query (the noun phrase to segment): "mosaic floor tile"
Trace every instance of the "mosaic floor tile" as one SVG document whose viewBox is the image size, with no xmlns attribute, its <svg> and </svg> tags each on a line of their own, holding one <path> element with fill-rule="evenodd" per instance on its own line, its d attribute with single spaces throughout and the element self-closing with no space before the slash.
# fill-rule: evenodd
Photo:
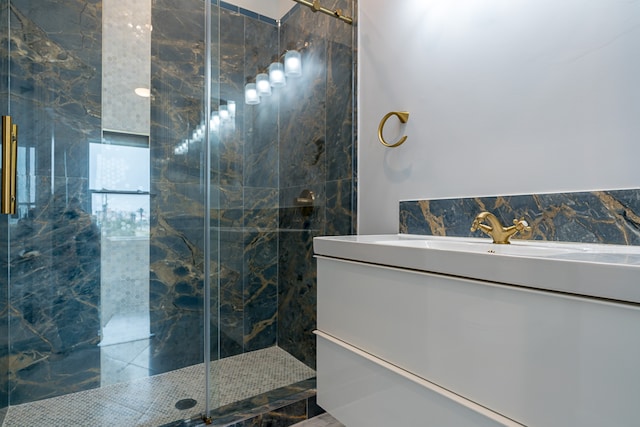
<svg viewBox="0 0 640 427">
<path fill-rule="evenodd" d="M 204 365 L 200 364 L 156 376 L 20 405 L 10 407 L 3 426 L 8 427 L 30 427 L 36 425 L 58 426 L 62 427 L 75 426 L 118 427 L 123 426 L 155 427 L 178 420 L 187 419 L 204 411 Z M 213 362 L 211 368 L 213 391 L 211 408 L 216 408 L 313 377 L 315 372 L 278 347 L 272 347 Z M 177 401 L 188 398 L 196 400 L 198 404 L 187 410 L 180 410 L 175 407 Z"/>
</svg>

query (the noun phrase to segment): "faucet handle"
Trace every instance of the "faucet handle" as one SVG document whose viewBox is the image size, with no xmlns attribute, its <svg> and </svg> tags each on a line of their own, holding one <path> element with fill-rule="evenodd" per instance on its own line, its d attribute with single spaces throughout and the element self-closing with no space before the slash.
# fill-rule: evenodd
<svg viewBox="0 0 640 427">
<path fill-rule="evenodd" d="M 516 228 L 516 230 L 520 233 L 521 237 L 526 239 L 532 236 L 532 228 L 524 218 L 519 218 L 521 219 L 515 219 L 514 218 L 513 223 Z"/>
</svg>

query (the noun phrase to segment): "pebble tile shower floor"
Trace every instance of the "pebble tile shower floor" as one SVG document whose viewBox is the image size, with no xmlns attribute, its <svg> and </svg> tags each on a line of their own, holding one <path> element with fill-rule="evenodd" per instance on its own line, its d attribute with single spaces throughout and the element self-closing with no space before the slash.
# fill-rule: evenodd
<svg viewBox="0 0 640 427">
<path fill-rule="evenodd" d="M 65 427 L 75 426 L 110 427 L 155 427 L 178 420 L 189 418 L 204 411 L 204 365 L 200 364 L 163 374 L 126 383 L 118 384 L 10 407 L 2 427 L 30 427 L 34 426 Z M 216 408 L 316 376 L 314 371 L 278 347 L 272 347 L 212 362 L 211 370 L 213 394 L 211 407 Z M 180 410 L 174 406 L 181 399 L 194 399 L 198 402 L 192 409 Z"/>
</svg>

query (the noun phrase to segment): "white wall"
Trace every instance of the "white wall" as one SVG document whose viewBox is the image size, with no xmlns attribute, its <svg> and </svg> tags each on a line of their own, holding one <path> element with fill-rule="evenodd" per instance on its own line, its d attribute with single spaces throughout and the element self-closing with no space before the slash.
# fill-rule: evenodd
<svg viewBox="0 0 640 427">
<path fill-rule="evenodd" d="M 640 1 L 624 0 L 406 0 L 395 2 L 384 0 L 359 0 L 359 234 L 398 232 L 398 200 L 605 189 L 640 188 Z M 383 115 L 392 110 L 408 110 L 411 114 L 408 124 L 402 128 L 391 118 L 384 135 L 392 142 L 400 133 L 409 136 L 405 145 L 395 149 L 384 148 L 377 140 L 377 126 Z"/>
<path fill-rule="evenodd" d="M 228 3 L 241 7 L 259 14 L 265 16 L 275 19 L 281 19 L 296 3 L 291 0 L 224 0 Z"/>
</svg>

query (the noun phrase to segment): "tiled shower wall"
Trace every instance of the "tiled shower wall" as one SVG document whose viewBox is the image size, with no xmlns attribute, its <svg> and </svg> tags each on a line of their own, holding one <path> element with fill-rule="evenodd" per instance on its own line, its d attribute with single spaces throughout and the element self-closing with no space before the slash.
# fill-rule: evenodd
<svg viewBox="0 0 640 427">
<path fill-rule="evenodd" d="M 220 133 L 220 144 L 217 158 L 220 194 L 217 213 L 219 218 L 221 279 L 220 286 L 220 319 L 212 318 L 212 327 L 218 323 L 220 330 L 220 358 L 273 345 L 276 341 L 275 328 L 277 324 L 277 274 L 278 140 L 278 93 L 256 106 L 244 105 L 244 84 L 248 76 L 255 76 L 258 70 L 270 62 L 278 50 L 278 29 L 274 22 L 268 23 L 222 8 L 220 26 L 226 30 L 221 33 L 220 99 L 237 101 L 236 131 Z"/>
<path fill-rule="evenodd" d="M 100 234 L 90 213 L 90 195 L 88 190 L 89 142 L 100 142 L 101 126 L 101 4 L 94 2 L 35 2 L 28 0 L 10 1 L 11 39 L 4 32 L 0 37 L 0 58 L 9 58 L 7 48 L 10 44 L 10 95 L 11 114 L 19 127 L 18 215 L 9 218 L 10 232 L 3 245 L 9 245 L 10 290 L 8 319 L 10 323 L 9 352 L 3 355 L 1 364 L 8 367 L 8 383 L 12 405 L 72 391 L 95 387 L 100 384 L 99 317 L 100 295 Z M 3 90 L 5 102 L 9 99 L 8 92 Z"/>
<path fill-rule="evenodd" d="M 280 204 L 278 315 L 278 344 L 294 356 L 315 368 L 315 339 L 312 333 L 316 325 L 316 268 L 312 244 L 313 236 L 355 234 L 355 189 L 354 78 L 354 41 L 352 37 L 352 27 L 338 20 L 313 13 L 309 8 L 298 5 L 282 25 L 280 50 L 309 46 L 301 51 L 305 71 L 303 79 L 292 81 L 282 93 L 280 108 L 279 176 Z M 316 207 L 310 212 L 295 206 L 294 201 L 306 188 L 316 193 Z M 341 9 L 347 14 L 358 15 L 351 0 L 327 1 L 324 6 L 332 10 Z"/>
<path fill-rule="evenodd" d="M 524 218 L 533 228 L 533 239 L 542 240 L 632 245 L 640 245 L 640 189 L 524 195 L 449 199 L 406 201 L 400 202 L 400 233 L 464 237 L 487 237 L 480 232 L 471 232 L 470 227 L 474 217 L 483 210 L 493 212 L 507 227 L 516 218 Z"/>
<path fill-rule="evenodd" d="M 316 281 L 314 260 L 312 256 L 312 238 L 316 235 L 353 233 L 355 216 L 354 192 L 353 93 L 353 51 L 352 27 L 338 21 L 312 13 L 308 8 L 297 6 L 284 18 L 280 29 L 274 24 L 222 8 L 221 13 L 221 70 L 220 99 L 237 101 L 236 132 L 221 135 L 218 157 L 220 178 L 219 219 L 221 276 L 220 303 L 220 357 L 277 344 L 310 366 L 315 367 L 315 341 L 312 334 L 315 324 Z M 301 50 L 304 73 L 301 79 L 288 79 L 286 87 L 273 90 L 271 97 L 263 97 L 260 104 L 251 106 L 243 104 L 243 86 L 289 49 Z M 298 207 L 294 201 L 305 189 L 315 192 L 315 206 L 311 209 Z M 350 10 L 350 2 L 342 0 L 328 6 Z"/>
<path fill-rule="evenodd" d="M 204 180 L 208 178 L 203 168 L 203 144 L 194 144 L 187 154 L 177 155 L 173 150 L 203 121 L 204 101 L 204 2 L 197 0 L 188 0 L 178 3 L 168 0 L 156 0 L 152 2 L 151 65 L 151 103 L 150 156 L 151 165 L 150 206 L 149 304 L 151 333 L 149 365 L 153 374 L 165 372 L 202 362 L 203 333 L 204 213 L 205 201 Z M 212 276 L 212 283 L 216 283 L 216 276 Z M 217 23 L 217 15 L 211 20 Z"/>
<path fill-rule="evenodd" d="M 151 321 L 150 375 L 202 362 L 203 247 L 204 180 L 211 179 L 212 186 L 212 348 L 214 357 L 223 357 L 278 344 L 310 366 L 316 365 L 312 331 L 315 326 L 315 265 L 311 255 L 313 235 L 354 233 L 354 169 L 352 65 L 353 61 L 352 26 L 297 6 L 281 25 L 224 7 L 213 18 L 213 33 L 222 35 L 220 46 L 214 46 L 213 107 L 232 99 L 239 105 L 234 128 L 227 128 L 213 138 L 211 173 L 204 173 L 202 151 L 196 147 L 179 156 L 174 149 L 202 120 L 204 84 L 203 1 L 152 1 L 151 77 L 151 224 L 149 254 L 149 298 Z M 20 147 L 25 147 L 28 165 L 18 181 L 31 185 L 21 203 L 21 214 L 10 220 L 10 237 L 11 298 L 7 307 L 8 277 L 0 280 L 0 329 L 11 327 L 11 336 L 0 344 L 0 407 L 6 407 L 9 391 L 12 405 L 96 387 L 100 385 L 100 232 L 91 213 L 88 185 L 88 145 L 101 140 L 101 1 L 11 1 L 11 41 L 11 108 L 21 127 Z M 243 104 L 243 85 L 287 49 L 306 45 L 302 59 L 306 74 L 255 107 Z M 315 207 L 309 211 L 294 205 L 294 200 L 304 188 L 316 192 Z M 0 51 L 5 78 L 8 40 L 3 36 Z M 325 6 L 351 10 L 350 1 L 336 0 Z"/>
<path fill-rule="evenodd" d="M 222 127 L 214 139 L 211 179 L 214 184 L 212 219 L 212 265 L 220 274 L 220 289 L 213 289 L 212 314 L 212 354 L 225 357 L 278 344 L 310 366 L 315 366 L 315 342 L 311 332 L 315 326 L 315 267 L 312 255 L 312 239 L 315 235 L 352 233 L 354 229 L 354 185 L 352 117 L 352 27 L 311 13 L 305 8 L 295 7 L 279 30 L 275 22 L 245 14 L 223 3 L 220 13 L 220 50 L 212 53 L 220 58 L 219 86 L 213 88 L 220 95 L 213 103 L 236 101 L 235 127 Z M 158 109 L 171 117 L 154 118 L 152 105 L 152 133 L 155 126 L 159 155 L 153 155 L 156 199 L 158 216 L 152 223 L 152 332 L 156 343 L 152 358 L 159 373 L 194 363 L 203 357 L 197 352 L 183 351 L 198 342 L 202 291 L 201 250 L 197 229 L 201 219 L 198 167 L 200 153 L 195 150 L 182 157 L 164 158 L 188 132 L 176 130 L 181 122 L 191 123 L 191 129 L 199 123 L 198 103 L 184 98 L 184 91 L 167 91 L 155 96 L 155 103 L 185 106 L 181 116 L 166 107 Z M 274 89 L 272 96 L 253 106 L 244 104 L 244 84 L 263 71 L 287 49 L 304 47 L 302 57 L 305 73 L 301 79 L 289 80 L 285 88 Z M 180 80 L 180 69 L 188 69 L 190 58 L 204 54 L 185 42 L 184 50 L 191 49 L 191 54 L 175 49 L 152 47 L 153 65 L 163 64 L 162 54 L 167 54 L 165 69 L 175 68 L 176 87 L 188 87 L 189 81 Z M 294 200 L 304 188 L 316 193 L 315 207 L 309 212 L 294 205 Z M 184 8 L 167 8 L 166 13 L 153 12 L 155 17 L 189 22 L 196 29 L 195 17 L 185 17 Z M 337 1 L 335 7 L 348 8 L 348 1 Z M 180 34 L 164 37 L 173 44 Z M 200 88 L 189 88 L 195 99 Z M 176 191 L 161 191 L 164 185 Z"/>
<path fill-rule="evenodd" d="M 9 334 L 8 289 L 9 279 L 8 274 L 9 268 L 8 261 L 8 245 L 3 243 L 0 247 L 0 424 L 4 421 L 9 403 L 8 383 L 9 379 Z M 8 84 L 9 60 L 4 43 L 0 48 L 0 95 L 4 100 L 8 93 Z M 9 235 L 8 230 L 8 221 L 5 217 L 0 223 L 0 242 L 8 242 Z M 0 4 L 0 22 L 8 22 L 8 4 Z M 1 113 L 6 114 L 4 107 L 0 106 Z"/>
</svg>

